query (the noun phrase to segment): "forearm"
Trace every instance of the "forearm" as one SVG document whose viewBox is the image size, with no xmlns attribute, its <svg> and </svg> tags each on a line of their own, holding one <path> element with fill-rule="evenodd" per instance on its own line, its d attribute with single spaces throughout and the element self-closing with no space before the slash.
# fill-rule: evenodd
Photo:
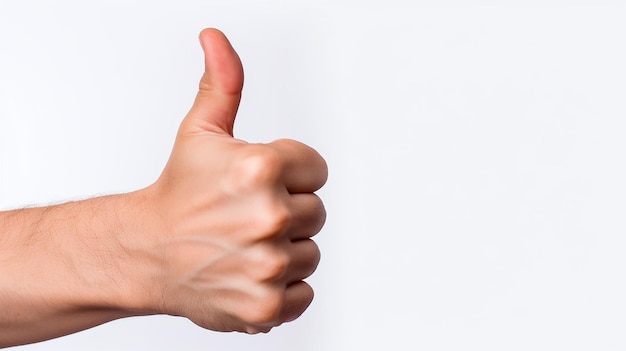
<svg viewBox="0 0 626 351">
<path fill-rule="evenodd" d="M 146 313 L 140 303 L 139 266 L 133 264 L 132 259 L 138 252 L 132 252 L 133 218 L 138 216 L 140 195 L 116 195 L 47 207 L 0 212 L 0 312 L 0 347 L 35 342 L 71 333 L 126 316 Z"/>
<path fill-rule="evenodd" d="M 0 212 L 0 347 L 35 342 L 71 333 L 122 317 L 160 313 L 186 317 L 206 329 L 253 333 L 266 332 L 301 315 L 313 300 L 313 290 L 304 280 L 314 272 L 320 259 L 319 248 L 311 238 L 320 230 L 325 220 L 324 203 L 313 193 L 323 186 L 328 174 L 326 162 L 315 150 L 296 141 L 285 139 L 265 144 L 251 144 L 233 137 L 232 132 L 243 85 L 243 68 L 237 54 L 221 31 L 210 29 L 201 32 L 200 39 L 205 55 L 205 70 L 195 102 L 182 123 L 171 155 L 160 177 L 148 188 L 128 194 L 104 197 L 49 207 Z"/>
</svg>

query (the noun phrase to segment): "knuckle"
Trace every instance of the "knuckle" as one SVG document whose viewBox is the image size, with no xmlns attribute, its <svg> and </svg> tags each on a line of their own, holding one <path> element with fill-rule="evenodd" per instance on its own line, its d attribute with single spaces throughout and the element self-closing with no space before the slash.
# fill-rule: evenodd
<svg viewBox="0 0 626 351">
<path fill-rule="evenodd" d="M 263 210 L 258 211 L 256 227 L 260 236 L 264 238 L 270 237 L 278 235 L 288 228 L 292 220 L 292 213 L 283 205 L 281 204 L 267 205 Z"/>
<path fill-rule="evenodd" d="M 260 281 L 266 282 L 275 280 L 283 276 L 289 267 L 290 261 L 288 254 L 278 251 L 265 253 L 260 255 L 257 264 L 255 265 L 256 275 Z"/>
<path fill-rule="evenodd" d="M 243 318 L 247 323 L 258 325 L 271 324 L 276 321 L 282 308 L 284 298 L 282 293 L 272 289 L 267 289 L 257 295 L 254 302 L 250 304 L 249 308 L 245 312 Z"/>
<path fill-rule="evenodd" d="M 274 183 L 279 180 L 282 169 L 283 161 L 280 154 L 275 150 L 264 145 L 250 145 L 243 154 L 233 161 L 230 176 L 231 181 L 240 189 L 245 190 L 256 189 L 261 186 L 266 186 Z"/>
</svg>

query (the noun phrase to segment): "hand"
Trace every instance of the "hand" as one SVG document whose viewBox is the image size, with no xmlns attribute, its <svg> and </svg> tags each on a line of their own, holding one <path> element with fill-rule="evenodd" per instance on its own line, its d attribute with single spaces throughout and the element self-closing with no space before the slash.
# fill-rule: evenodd
<svg viewBox="0 0 626 351">
<path fill-rule="evenodd" d="M 243 70 L 238 56 L 222 33 L 214 29 L 205 29 L 199 36 L 205 55 L 205 70 L 196 100 L 180 127 L 170 159 L 159 179 L 147 189 L 146 205 L 154 215 L 154 230 L 146 240 L 150 243 L 148 271 L 152 272 L 151 287 L 154 312 L 187 317 L 202 327 L 219 331 L 266 332 L 301 315 L 313 300 L 313 289 L 302 280 L 314 273 L 320 258 L 319 248 L 310 238 L 322 228 L 326 218 L 323 203 L 313 192 L 322 187 L 327 178 L 327 166 L 322 157 L 310 147 L 292 140 L 280 140 L 265 144 L 250 144 L 233 137 L 233 127 L 243 87 Z"/>
</svg>

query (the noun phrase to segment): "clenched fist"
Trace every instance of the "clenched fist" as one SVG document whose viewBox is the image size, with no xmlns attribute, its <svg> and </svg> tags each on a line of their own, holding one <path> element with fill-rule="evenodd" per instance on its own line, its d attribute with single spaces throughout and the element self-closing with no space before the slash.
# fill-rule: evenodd
<svg viewBox="0 0 626 351">
<path fill-rule="evenodd" d="M 313 297 L 313 290 L 303 280 L 313 273 L 320 259 L 319 248 L 310 238 L 320 230 L 325 220 L 325 212 L 321 200 L 313 193 L 326 182 L 327 170 L 325 162 L 317 152 L 307 146 L 293 140 L 280 140 L 267 144 L 252 144 L 233 138 L 233 126 L 239 103 L 243 84 L 243 70 L 238 56 L 222 33 L 214 29 L 206 29 L 199 35 L 205 55 L 205 72 L 200 83 L 200 89 L 193 106 L 181 125 L 171 157 L 159 180 L 148 189 L 153 209 L 162 228 L 153 240 L 154 262 L 158 262 L 160 276 L 156 279 L 160 313 L 185 316 L 201 326 L 212 330 L 254 332 L 265 331 L 296 318 L 307 308 Z"/>
<path fill-rule="evenodd" d="M 180 127 L 170 159 L 156 183 L 138 191 L 52 206 L 0 212 L 0 347 L 36 342 L 68 334 L 119 318 L 142 315 L 166 314 L 186 317 L 204 328 L 221 331 L 264 332 L 300 316 L 313 300 L 313 290 L 303 280 L 313 273 L 320 259 L 319 248 L 310 238 L 320 231 L 325 221 L 325 211 L 321 200 L 314 194 L 327 180 L 327 166 L 322 157 L 309 147 L 293 140 L 280 140 L 265 144 L 252 144 L 233 138 L 233 126 L 243 87 L 243 70 L 238 56 L 222 33 L 214 29 L 206 29 L 199 34 L 205 57 L 205 71 L 196 100 Z"/>
</svg>

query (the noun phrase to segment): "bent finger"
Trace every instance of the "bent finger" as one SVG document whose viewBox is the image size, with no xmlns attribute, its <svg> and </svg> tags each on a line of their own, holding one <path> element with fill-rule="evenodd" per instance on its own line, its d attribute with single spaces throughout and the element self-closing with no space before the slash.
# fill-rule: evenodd
<svg viewBox="0 0 626 351">
<path fill-rule="evenodd" d="M 314 292 L 310 285 L 302 281 L 298 281 L 288 286 L 285 292 L 285 301 L 284 303 L 278 319 L 280 323 L 293 321 L 303 314 L 305 310 L 309 307 L 314 297 Z"/>
<path fill-rule="evenodd" d="M 320 261 L 321 253 L 316 243 L 312 240 L 308 239 L 294 241 L 288 246 L 287 253 L 289 257 L 289 264 L 287 269 L 281 278 L 286 284 L 290 284 L 305 279 L 314 273 Z"/>
<path fill-rule="evenodd" d="M 283 156 L 283 165 L 282 182 L 290 193 L 311 193 L 316 191 L 322 187 L 327 180 L 328 174 L 328 170 L 326 162 L 319 153 L 312 148 L 302 143 L 288 139 L 282 139 L 271 142 L 267 145 L 273 148 Z"/>
<path fill-rule="evenodd" d="M 297 240 L 310 238 L 319 232 L 325 224 L 327 214 L 323 202 L 317 195 L 310 193 L 291 194 L 286 202 L 291 214 L 291 220 L 289 226 L 286 231 L 287 236 L 292 240 Z"/>
</svg>

